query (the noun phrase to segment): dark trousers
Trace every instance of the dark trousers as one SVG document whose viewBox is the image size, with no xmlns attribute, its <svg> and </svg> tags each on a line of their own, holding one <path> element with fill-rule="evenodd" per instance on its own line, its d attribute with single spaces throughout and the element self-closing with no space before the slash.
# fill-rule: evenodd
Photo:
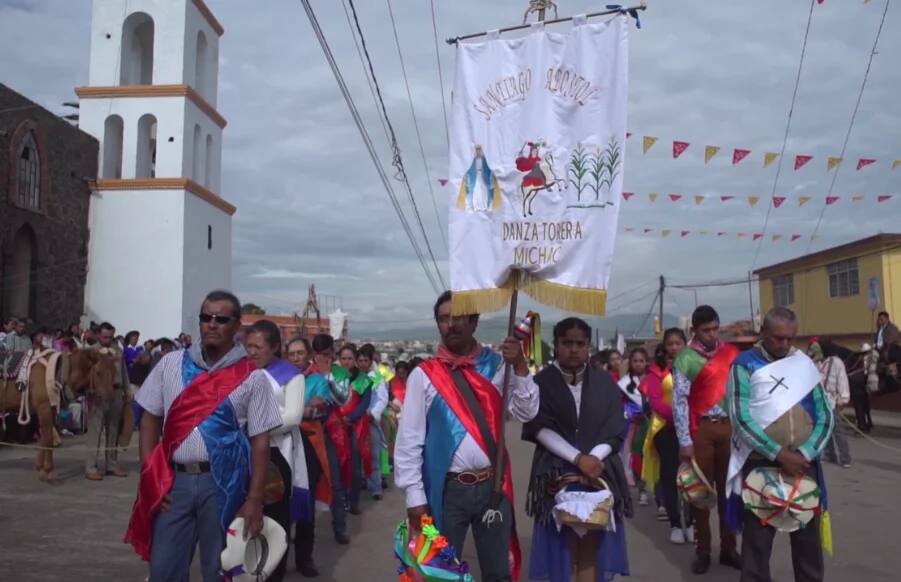
<svg viewBox="0 0 901 582">
<path fill-rule="evenodd" d="M 850 393 L 851 401 L 855 411 L 856 422 L 859 429 L 864 432 L 869 432 L 873 427 L 870 404 L 870 395 L 866 387 L 866 382 L 861 383 L 855 382 L 850 386 Z"/>
<path fill-rule="evenodd" d="M 823 459 L 841 465 L 851 464 L 851 456 L 848 435 L 849 430 L 846 425 L 846 421 L 842 415 L 840 407 L 834 408 L 834 428 L 831 436 L 823 452 Z"/>
<path fill-rule="evenodd" d="M 331 505 L 330 510 L 332 518 L 333 533 L 346 533 L 346 520 L 347 516 L 345 487 L 341 477 L 342 472 L 340 462 L 334 445 L 331 439 L 326 435 L 325 441 L 326 449 L 329 465 L 329 470 L 332 486 L 332 495 L 333 499 Z"/>
<path fill-rule="evenodd" d="M 736 545 L 735 535 L 729 528 L 726 522 L 726 494 L 725 489 L 730 453 L 730 447 L 732 432 L 730 421 L 713 422 L 702 419 L 694 436 L 694 453 L 697 464 L 708 480 L 714 483 L 717 493 L 717 508 L 719 516 L 720 550 L 721 555 L 735 551 Z M 696 552 L 700 555 L 711 555 L 711 545 L 710 510 L 692 507 L 696 531 Z"/>
<path fill-rule="evenodd" d="M 462 553 L 468 530 L 472 527 L 481 573 L 480 581 L 485 582 L 507 582 L 512 581 L 508 555 L 512 523 L 512 512 L 508 500 L 504 498 L 499 509 L 503 516 L 502 522 L 495 522 L 488 528 L 482 521 L 483 514 L 489 506 L 492 492 L 492 480 L 475 485 L 464 485 L 454 481 L 448 481 L 445 487 L 443 508 L 444 512 L 442 532 L 460 557 Z"/>
<path fill-rule="evenodd" d="M 348 493 L 348 499 L 351 507 L 358 507 L 360 500 L 362 491 L 364 486 L 363 463 L 358 440 L 355 433 L 350 428 L 349 435 L 351 446 L 351 481 Z"/>
<path fill-rule="evenodd" d="M 657 434 L 654 439 L 654 444 L 660 459 L 660 479 L 658 485 L 671 527 L 682 527 L 681 507 L 676 484 L 676 479 L 679 463 L 679 444 L 674 426 L 668 425 Z M 690 514 L 686 520 L 685 526 L 691 525 Z"/>
<path fill-rule="evenodd" d="M 295 565 L 298 569 L 313 562 L 313 555 L 315 535 L 315 501 L 311 512 L 309 521 L 297 521 L 294 542 Z M 317 485 L 322 474 L 322 469 L 315 451 L 305 435 L 303 440 L 308 473 L 309 484 L 311 495 L 315 496 Z"/>
<path fill-rule="evenodd" d="M 750 511 L 744 511 L 742 542 L 742 567 L 741 582 L 771 582 L 770 561 L 774 537 L 777 532 L 774 527 L 762 525 L 758 517 Z M 820 538 L 820 517 L 816 516 L 806 526 L 789 534 L 795 582 L 821 582 L 824 578 L 824 561 Z M 770 462 L 747 462 L 743 471 L 744 477 L 754 468 L 761 466 L 773 466 Z M 812 469 L 810 475 L 815 478 L 815 473 Z"/>
<path fill-rule="evenodd" d="M 284 495 L 276 501 L 264 505 L 263 510 L 264 515 L 273 519 L 284 529 L 286 536 L 290 535 L 291 526 L 290 511 L 290 496 L 292 489 L 292 483 L 290 467 L 277 447 L 270 447 L 270 461 L 278 470 L 281 475 L 284 486 Z M 268 579 L 273 582 L 281 582 L 285 576 L 287 561 L 287 551 L 273 572 Z"/>
</svg>

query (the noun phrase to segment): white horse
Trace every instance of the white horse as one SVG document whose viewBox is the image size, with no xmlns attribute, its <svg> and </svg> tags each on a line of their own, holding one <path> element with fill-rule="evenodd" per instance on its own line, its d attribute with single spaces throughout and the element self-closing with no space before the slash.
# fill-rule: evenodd
<svg viewBox="0 0 901 582">
<path fill-rule="evenodd" d="M 558 178 L 554 170 L 554 160 L 551 153 L 547 152 L 526 176 L 522 179 L 521 190 L 523 197 L 523 217 L 533 216 L 532 204 L 540 191 L 562 191 L 565 186 L 565 181 Z"/>
</svg>

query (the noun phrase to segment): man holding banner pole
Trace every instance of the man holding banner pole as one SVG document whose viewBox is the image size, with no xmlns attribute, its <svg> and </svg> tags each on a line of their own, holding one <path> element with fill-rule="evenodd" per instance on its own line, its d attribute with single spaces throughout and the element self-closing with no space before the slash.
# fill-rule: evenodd
<svg viewBox="0 0 901 582">
<path fill-rule="evenodd" d="M 460 557 L 468 529 L 472 526 L 483 582 L 518 580 L 521 558 L 513 521 L 513 488 L 510 464 L 503 462 L 497 467 L 498 451 L 506 414 L 524 423 L 535 417 L 539 406 L 538 389 L 531 376 L 519 340 L 511 337 L 503 341 L 502 356 L 483 346 L 473 337 L 479 320 L 478 314 L 451 316 L 451 292 L 444 292 L 433 309 L 442 342 L 435 357 L 415 369 L 407 379 L 406 394 L 395 447 L 395 476 L 398 487 L 405 489 L 410 527 L 417 530 L 422 516 L 429 514 Z M 502 384 L 507 366 L 512 368 L 509 378 L 510 396 L 505 408 L 502 397 Z M 494 476 L 503 473 L 501 499 L 494 497 Z"/>
</svg>

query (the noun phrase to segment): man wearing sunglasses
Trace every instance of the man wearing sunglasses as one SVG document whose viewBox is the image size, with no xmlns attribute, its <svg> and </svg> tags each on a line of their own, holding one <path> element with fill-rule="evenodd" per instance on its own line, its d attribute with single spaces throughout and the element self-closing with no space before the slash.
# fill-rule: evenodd
<svg viewBox="0 0 901 582">
<path fill-rule="evenodd" d="M 140 427 L 140 453 L 142 468 L 139 489 L 126 537 L 141 557 L 150 562 L 150 581 L 187 580 L 195 546 L 199 541 L 201 568 L 204 582 L 220 581 L 220 558 L 227 528 L 235 517 L 244 517 L 244 539 L 258 535 L 262 527 L 262 503 L 265 475 L 269 457 L 269 431 L 281 425 L 279 409 L 263 371 L 254 369 L 241 343 L 234 340 L 240 328 L 240 302 L 233 294 L 214 290 L 204 299 L 199 316 L 201 341 L 160 359 L 135 397 L 144 410 Z"/>
</svg>

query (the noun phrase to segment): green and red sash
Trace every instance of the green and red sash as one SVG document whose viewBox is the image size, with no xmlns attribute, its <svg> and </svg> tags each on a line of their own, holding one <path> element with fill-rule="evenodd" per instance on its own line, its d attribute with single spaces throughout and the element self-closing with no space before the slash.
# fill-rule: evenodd
<svg viewBox="0 0 901 582">
<path fill-rule="evenodd" d="M 214 372 L 203 371 L 177 396 L 166 415 L 162 438 L 142 464 L 137 496 L 124 541 L 131 544 L 135 550 L 145 561 L 149 561 L 153 530 L 153 522 L 164 498 L 171 489 L 174 479 L 174 473 L 171 463 L 174 452 L 199 424 L 203 423 L 223 403 L 227 397 L 248 378 L 255 368 L 248 358 L 243 358 L 233 365 Z"/>
<path fill-rule="evenodd" d="M 719 404 L 724 400 L 730 371 L 732 363 L 741 351 L 731 344 L 723 343 L 709 359 L 691 346 L 685 348 L 676 357 L 673 366 L 681 372 L 691 383 L 691 389 L 688 397 L 690 429 L 692 435 L 696 432 L 701 418 L 706 413 L 714 406 Z"/>
</svg>

